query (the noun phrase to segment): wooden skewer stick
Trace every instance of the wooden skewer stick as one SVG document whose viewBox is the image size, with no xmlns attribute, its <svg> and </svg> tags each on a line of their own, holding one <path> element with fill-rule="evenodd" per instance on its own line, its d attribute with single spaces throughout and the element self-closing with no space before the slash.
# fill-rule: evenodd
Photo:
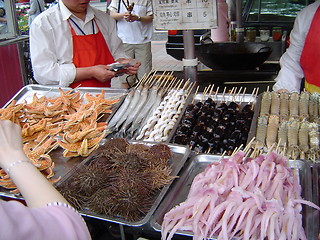
<svg viewBox="0 0 320 240">
<path fill-rule="evenodd" d="M 178 89 L 180 89 L 182 84 L 184 80 L 182 79 L 181 78 L 179 85 L 178 84 Z"/>
<path fill-rule="evenodd" d="M 59 146 L 59 144 L 57 141 L 52 147 L 46 154 L 48 154 Z"/>
<path fill-rule="evenodd" d="M 165 89 L 164 87 L 164 92 L 169 92 L 172 88 L 173 84 L 175 83 L 175 79 L 170 82 L 169 83 L 167 87 Z"/>
<path fill-rule="evenodd" d="M 226 91 L 226 87 L 224 87 L 224 88 L 221 99 L 220 104 L 224 101 L 224 96 Z"/>
<path fill-rule="evenodd" d="M 239 102 L 239 106 L 241 103 L 239 96 L 242 89 L 242 88 L 241 86 L 235 98 L 236 99 L 234 100 Z"/>
<path fill-rule="evenodd" d="M 189 94 L 187 95 L 190 95 L 193 89 L 196 84 L 196 82 L 192 82 L 190 85 L 189 90 L 188 88 Z"/>
<path fill-rule="evenodd" d="M 217 90 L 215 94 L 214 101 L 218 100 L 217 99 L 217 95 L 219 91 L 219 87 L 218 85 Z"/>
<path fill-rule="evenodd" d="M 184 90 L 188 84 L 189 80 L 187 80 L 184 84 L 182 88 Z"/>
<path fill-rule="evenodd" d="M 245 87 L 242 95 L 242 99 L 239 104 L 242 104 L 240 103 L 244 102 L 244 98 L 246 90 L 246 87 Z"/>
<path fill-rule="evenodd" d="M 231 96 L 232 99 L 232 95 L 234 91 L 234 86 L 231 90 L 231 92 L 230 92 L 228 97 L 225 103 L 227 104 Z"/>
<path fill-rule="evenodd" d="M 211 96 L 213 95 L 211 95 L 213 92 L 214 85 L 213 83 L 209 93 L 208 98 L 213 98 Z"/>
<path fill-rule="evenodd" d="M 252 148 L 251 147 L 251 145 L 255 139 L 255 138 L 254 136 L 246 146 L 244 149 L 245 152 L 249 150 L 248 149 Z"/>
<path fill-rule="evenodd" d="M 192 100 L 192 104 L 194 104 L 194 101 L 198 92 L 199 88 L 199 85 L 198 85 L 195 92 L 194 98 Z"/>
<path fill-rule="evenodd" d="M 209 90 L 210 85 L 206 87 L 205 87 L 201 97 L 201 100 L 199 101 L 203 102 L 204 97 L 207 91 L 208 88 Z"/>
<path fill-rule="evenodd" d="M 254 98 L 252 102 L 252 110 L 254 106 L 255 105 L 258 94 L 259 90 L 259 87 L 258 87 Z"/>
<path fill-rule="evenodd" d="M 232 101 L 235 102 L 237 90 L 237 88 L 236 86 L 232 95 Z"/>
<path fill-rule="evenodd" d="M 33 151 L 39 147 L 46 139 L 46 138 L 50 136 L 50 134 L 48 134 L 44 136 L 40 141 L 33 149 Z"/>
</svg>

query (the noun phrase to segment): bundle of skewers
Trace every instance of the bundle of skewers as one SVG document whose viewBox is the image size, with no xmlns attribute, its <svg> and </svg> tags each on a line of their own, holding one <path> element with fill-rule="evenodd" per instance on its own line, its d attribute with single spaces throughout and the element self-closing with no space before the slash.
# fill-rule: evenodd
<svg viewBox="0 0 320 240">
<path fill-rule="evenodd" d="M 266 151 L 274 145 L 278 145 L 280 151 L 289 158 L 294 159 L 306 159 L 316 161 L 320 156 L 320 150 L 319 145 L 320 141 L 319 126 L 319 105 L 320 98 L 318 94 L 311 94 L 307 92 L 295 93 L 289 94 L 285 92 L 280 93 L 267 91 L 261 95 L 261 104 L 259 115 L 257 121 L 257 125 L 254 148 L 258 154 Z"/>
<path fill-rule="evenodd" d="M 192 90 L 193 86 L 189 81 L 179 80 L 175 78 L 172 78 L 172 73 L 167 75 L 164 73 L 158 78 L 155 74 L 147 76 L 140 81 L 135 88 L 131 89 L 120 107 L 108 123 L 108 127 L 114 136 L 123 137 L 130 139 L 160 142 L 164 142 L 168 139 L 170 131 L 171 131 L 181 113 L 187 98 Z"/>
<path fill-rule="evenodd" d="M 246 88 L 237 90 L 237 88 L 233 88 L 228 94 L 225 87 L 222 93 L 219 93 L 219 87 L 214 91 L 214 85 L 209 85 L 202 94 L 201 99 L 197 98 L 198 88 L 196 91 L 195 96 L 191 103 L 187 107 L 182 119 L 173 138 L 173 142 L 178 144 L 187 145 L 194 151 L 197 153 L 206 153 L 221 154 L 225 152 L 229 155 L 238 147 L 246 144 L 254 111 L 253 110 L 258 88 L 254 89 L 250 97 L 246 96 Z"/>
<path fill-rule="evenodd" d="M 177 231 L 193 235 L 193 239 L 222 239 L 226 240 L 233 239 L 307 239 L 303 226 L 302 205 L 307 205 L 320 211 L 320 208 L 312 202 L 302 198 L 300 180 L 295 168 L 289 167 L 287 159 L 276 152 L 271 152 L 253 157 L 248 157 L 248 146 L 242 151 L 235 151 L 231 156 L 209 164 L 204 171 L 195 176 L 186 199 L 166 213 L 163 218 L 161 234 L 163 240 L 170 240 Z"/>
</svg>

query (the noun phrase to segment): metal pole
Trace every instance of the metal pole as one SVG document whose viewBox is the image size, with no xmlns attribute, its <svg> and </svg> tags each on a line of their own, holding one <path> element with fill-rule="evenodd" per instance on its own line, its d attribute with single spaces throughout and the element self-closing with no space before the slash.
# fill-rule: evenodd
<svg viewBox="0 0 320 240">
<path fill-rule="evenodd" d="M 198 61 L 195 57 L 194 38 L 193 30 L 183 30 L 184 53 L 183 65 L 184 67 L 184 79 L 192 81 L 192 82 L 197 81 L 197 69 Z"/>
<path fill-rule="evenodd" d="M 242 0 L 236 0 L 236 20 L 237 24 L 236 31 L 236 38 L 237 42 L 244 42 L 244 31 L 242 19 Z"/>
</svg>

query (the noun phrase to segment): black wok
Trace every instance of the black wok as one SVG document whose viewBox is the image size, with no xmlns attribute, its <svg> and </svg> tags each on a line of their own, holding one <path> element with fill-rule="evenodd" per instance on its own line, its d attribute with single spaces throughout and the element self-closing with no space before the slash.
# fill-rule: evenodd
<svg viewBox="0 0 320 240">
<path fill-rule="evenodd" d="M 250 42 L 245 42 L 241 43 L 235 42 L 221 42 L 217 43 L 212 43 L 195 46 L 195 54 L 198 59 L 204 64 L 209 67 L 213 69 L 234 70 L 246 70 L 253 69 L 259 66 L 264 63 L 266 59 L 271 55 L 272 49 L 268 46 L 260 43 Z"/>
</svg>

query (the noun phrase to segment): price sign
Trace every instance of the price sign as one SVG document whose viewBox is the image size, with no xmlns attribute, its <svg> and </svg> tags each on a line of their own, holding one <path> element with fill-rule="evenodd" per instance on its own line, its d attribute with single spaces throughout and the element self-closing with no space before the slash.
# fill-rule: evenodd
<svg viewBox="0 0 320 240">
<path fill-rule="evenodd" d="M 155 29 L 160 30 L 179 30 L 206 29 L 217 28 L 217 4 L 216 0 L 153 0 L 154 24 Z"/>
</svg>

